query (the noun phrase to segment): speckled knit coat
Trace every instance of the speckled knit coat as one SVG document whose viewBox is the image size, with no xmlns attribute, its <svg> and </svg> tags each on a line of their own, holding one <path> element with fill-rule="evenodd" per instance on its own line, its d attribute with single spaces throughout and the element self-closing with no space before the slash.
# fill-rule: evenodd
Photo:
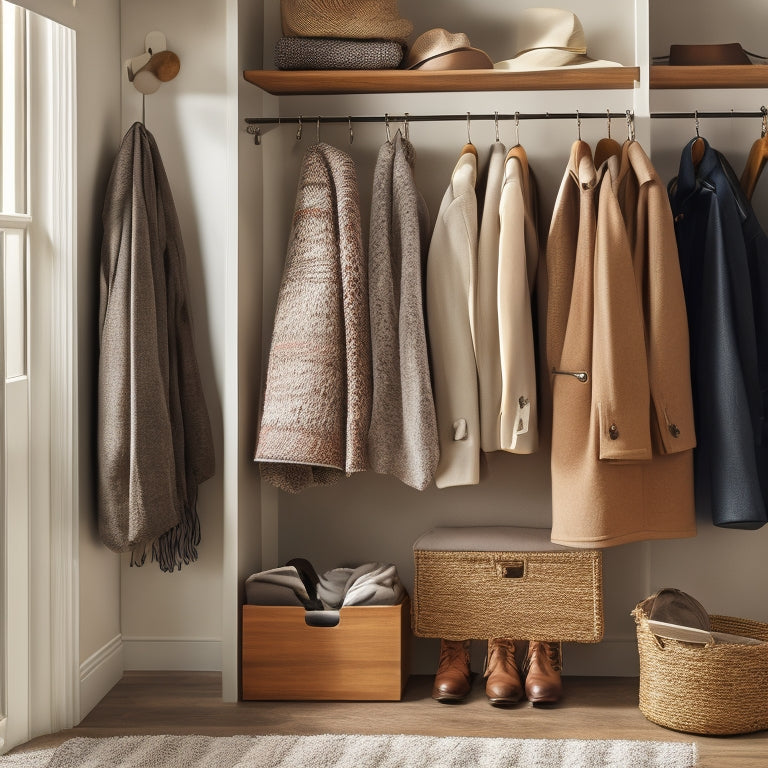
<svg viewBox="0 0 768 768">
<path fill-rule="evenodd" d="M 409 486 L 422 490 L 431 482 L 438 462 L 439 448 L 426 338 L 423 298 L 423 269 L 429 241 L 429 216 L 425 202 L 415 185 L 413 177 L 414 148 L 398 131 L 392 142 L 385 143 L 380 149 L 374 174 L 369 237 L 369 284 L 373 369 L 373 403 L 368 445 L 371 467 L 376 472 L 393 475 Z"/>
<path fill-rule="evenodd" d="M 264 479 L 283 490 L 297 492 L 311 485 L 333 483 L 345 475 L 368 469 L 366 444 L 371 410 L 371 366 L 367 271 L 362 242 L 357 179 L 354 163 L 346 153 L 322 142 L 309 147 L 303 158 L 290 238 L 279 291 L 265 389 L 263 410 L 255 454 Z"/>
</svg>

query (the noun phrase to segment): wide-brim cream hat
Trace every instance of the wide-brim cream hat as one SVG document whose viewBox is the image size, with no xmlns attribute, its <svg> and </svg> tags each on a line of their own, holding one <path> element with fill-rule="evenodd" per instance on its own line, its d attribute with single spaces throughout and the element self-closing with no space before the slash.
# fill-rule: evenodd
<svg viewBox="0 0 768 768">
<path fill-rule="evenodd" d="M 594 59 L 587 55 L 587 46 L 582 23 L 572 11 L 554 8 L 530 8 L 523 11 L 517 27 L 518 49 L 516 55 L 512 58 L 494 63 L 494 68 L 504 70 L 530 70 L 559 68 L 610 67 L 623 66 L 617 62 Z"/>
<path fill-rule="evenodd" d="M 471 46 L 468 36 L 463 33 L 451 33 L 442 28 L 435 28 L 421 34 L 415 41 L 409 51 L 405 66 L 409 69 L 432 70 L 485 69 L 493 69 L 493 62 L 485 52 Z"/>
<path fill-rule="evenodd" d="M 413 30 L 413 24 L 399 15 L 397 0 L 281 0 L 281 21 L 283 36 L 336 38 L 349 39 L 373 39 L 406 41 Z"/>
</svg>

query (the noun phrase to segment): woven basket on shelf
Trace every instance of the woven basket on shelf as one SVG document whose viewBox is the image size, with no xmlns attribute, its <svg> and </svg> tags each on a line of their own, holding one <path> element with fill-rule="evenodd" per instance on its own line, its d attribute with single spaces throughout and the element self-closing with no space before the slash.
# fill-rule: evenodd
<svg viewBox="0 0 768 768">
<path fill-rule="evenodd" d="M 714 615 L 710 616 L 712 630 L 767 641 L 756 645 L 724 643 L 701 645 L 659 638 L 649 629 L 648 618 L 641 602 L 632 613 L 636 620 L 640 668 L 639 708 L 647 719 L 670 729 L 705 735 L 726 735 L 753 732 L 768 729 L 768 624 L 744 619 Z"/>
<path fill-rule="evenodd" d="M 412 607 L 412 626 L 415 635 L 455 640 L 506 637 L 557 642 L 599 642 L 603 635 L 602 555 L 598 550 L 575 550 L 552 544 L 547 529 L 500 527 L 467 527 L 463 528 L 436 528 L 419 538 L 414 545 L 415 583 Z"/>
</svg>

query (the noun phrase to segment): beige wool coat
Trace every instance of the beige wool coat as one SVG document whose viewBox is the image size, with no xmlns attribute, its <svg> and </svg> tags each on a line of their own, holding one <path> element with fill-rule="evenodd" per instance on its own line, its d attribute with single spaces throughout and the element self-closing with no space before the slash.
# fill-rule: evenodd
<svg viewBox="0 0 768 768">
<path fill-rule="evenodd" d="M 440 456 L 434 479 L 437 488 L 479 484 L 480 450 L 480 426 L 477 373 L 475 353 L 475 313 L 478 235 L 477 201 L 475 187 L 477 180 L 477 155 L 465 149 L 458 159 L 438 213 L 430 244 L 427 262 L 427 316 Z"/>
<path fill-rule="evenodd" d="M 546 354 L 552 389 L 552 541 L 572 546 L 604 547 L 640 540 L 683 537 L 695 535 L 692 452 L 695 442 L 690 381 L 687 322 L 672 219 L 665 188 L 639 144 L 627 142 L 621 156 L 595 170 L 589 146 L 579 140 L 573 146 L 552 219 L 546 254 L 547 294 Z"/>
</svg>

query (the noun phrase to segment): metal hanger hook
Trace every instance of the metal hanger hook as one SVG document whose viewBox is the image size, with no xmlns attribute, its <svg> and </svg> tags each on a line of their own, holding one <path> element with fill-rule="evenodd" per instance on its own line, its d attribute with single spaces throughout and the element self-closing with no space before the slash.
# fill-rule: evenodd
<svg viewBox="0 0 768 768">
<path fill-rule="evenodd" d="M 301 141 L 302 135 L 302 128 L 303 130 L 302 121 L 302 116 L 298 116 L 298 127 L 296 135 L 296 139 L 297 141 Z"/>
<path fill-rule="evenodd" d="M 409 140 L 409 113 L 405 111 L 404 116 L 403 124 L 404 136 L 406 140 Z"/>
<path fill-rule="evenodd" d="M 515 111 L 515 127 L 516 145 L 520 144 L 519 122 L 520 120 L 519 115 L 519 111 Z"/>
<path fill-rule="evenodd" d="M 580 142 L 581 138 L 581 118 L 579 110 L 577 108 L 576 112 L 577 132 L 578 139 Z"/>
<path fill-rule="evenodd" d="M 351 146 L 352 144 L 354 139 L 354 135 L 352 123 L 352 117 L 348 115 L 349 135 L 349 140 Z"/>
<path fill-rule="evenodd" d="M 698 110 L 694 110 L 695 127 L 696 133 L 697 138 L 700 137 L 700 123 L 699 119 Z"/>
<path fill-rule="evenodd" d="M 607 138 L 610 139 L 611 137 L 611 118 L 610 109 L 606 109 L 607 117 Z"/>
<path fill-rule="evenodd" d="M 631 142 L 635 140 L 635 134 L 634 115 L 630 110 L 626 110 L 627 140 Z"/>
<path fill-rule="evenodd" d="M 466 125 L 467 131 L 467 143 L 470 144 L 472 143 L 471 138 L 470 131 L 470 127 L 471 121 L 470 112 L 467 112 L 467 121 Z"/>
<path fill-rule="evenodd" d="M 385 113 L 385 120 L 386 138 L 388 143 L 391 143 L 390 126 L 388 113 Z"/>
<path fill-rule="evenodd" d="M 762 117 L 761 130 L 761 138 L 764 138 L 768 132 L 768 108 L 765 106 L 761 106 Z"/>
<path fill-rule="evenodd" d="M 320 117 L 319 115 L 316 119 L 316 142 L 320 144 Z"/>
<path fill-rule="evenodd" d="M 499 120 L 498 110 L 494 112 L 495 135 L 495 139 L 496 143 L 500 143 Z"/>
</svg>

